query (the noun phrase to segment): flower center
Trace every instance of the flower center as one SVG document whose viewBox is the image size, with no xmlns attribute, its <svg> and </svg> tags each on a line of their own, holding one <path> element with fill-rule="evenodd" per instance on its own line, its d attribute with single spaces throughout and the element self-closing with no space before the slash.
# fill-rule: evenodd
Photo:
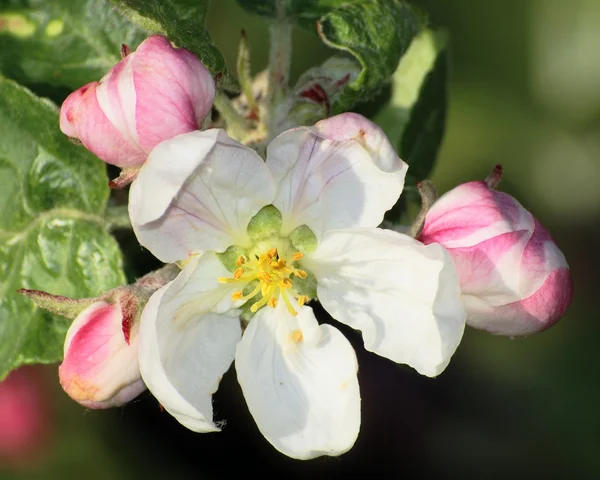
<svg viewBox="0 0 600 480">
<path fill-rule="evenodd" d="M 308 296 L 299 294 L 293 286 L 293 277 L 304 279 L 308 276 L 305 271 L 295 267 L 296 262 L 304 256 L 301 252 L 280 255 L 280 250 L 288 250 L 272 247 L 267 249 L 259 249 L 264 253 L 257 253 L 251 252 L 247 255 L 240 255 L 236 260 L 236 267 L 232 277 L 219 277 L 218 282 L 223 283 L 240 283 L 240 289 L 232 294 L 232 300 L 249 300 L 261 296 L 250 306 L 250 311 L 254 313 L 263 306 L 276 307 L 280 299 L 284 302 L 290 314 L 294 316 L 298 313 L 294 306 L 294 302 L 300 307 L 310 300 Z M 252 283 L 257 284 L 244 296 L 243 289 Z"/>
</svg>

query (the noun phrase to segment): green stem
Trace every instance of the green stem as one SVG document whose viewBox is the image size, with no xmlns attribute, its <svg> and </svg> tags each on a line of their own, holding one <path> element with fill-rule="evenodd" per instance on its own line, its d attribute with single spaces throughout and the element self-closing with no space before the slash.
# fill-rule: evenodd
<svg viewBox="0 0 600 480">
<path fill-rule="evenodd" d="M 277 11 L 277 17 L 275 22 L 271 23 L 269 30 L 270 34 L 270 48 L 269 57 L 267 93 L 267 131 L 270 138 L 273 133 L 273 127 L 276 121 L 274 113 L 276 106 L 284 99 L 287 89 L 289 80 L 291 63 L 292 43 L 292 26 L 287 20 L 285 16 L 285 7 L 288 0 L 278 0 L 276 5 Z"/>
</svg>

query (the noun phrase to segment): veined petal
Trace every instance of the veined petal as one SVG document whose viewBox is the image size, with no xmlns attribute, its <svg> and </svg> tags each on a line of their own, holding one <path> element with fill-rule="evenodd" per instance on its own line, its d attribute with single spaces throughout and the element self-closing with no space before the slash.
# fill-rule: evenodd
<svg viewBox="0 0 600 480">
<path fill-rule="evenodd" d="M 290 315 L 282 302 L 274 309 L 265 307 L 259 311 L 250 323 L 237 347 L 235 359 L 237 375 L 250 411 L 254 418 L 260 431 L 277 450 L 293 458 L 308 459 L 323 455 L 339 455 L 349 450 L 356 440 L 360 425 L 360 395 L 357 377 L 357 360 L 351 345 L 340 332 L 330 325 L 319 326 L 310 307 L 301 307 L 296 318 Z"/>
<path fill-rule="evenodd" d="M 436 376 L 444 370 L 462 337 L 466 315 L 462 303 L 457 275 L 448 253 L 438 245 L 425 246 L 410 237 L 391 231 L 380 229 L 357 229 L 327 233 L 315 253 L 303 258 L 303 266 L 314 274 L 317 280 L 317 295 L 324 308 L 337 320 L 362 331 L 365 348 L 398 363 L 408 364 L 424 375 Z"/>
<path fill-rule="evenodd" d="M 267 150 L 267 163 L 278 186 L 277 194 L 273 203 L 282 213 L 284 222 L 282 231 L 283 235 L 303 224 L 308 225 L 319 239 L 326 230 L 359 227 L 375 227 L 381 223 L 384 213 L 395 204 L 403 188 L 407 165 L 398 157 L 381 129 L 363 117 L 355 114 L 343 114 L 318 123 L 314 128 L 302 127 L 285 132 L 271 142 Z"/>
<path fill-rule="evenodd" d="M 135 53 L 124 58 L 111 69 L 101 80 L 96 91 L 97 100 L 100 107 L 112 125 L 128 139 L 131 143 L 139 148 L 139 140 L 137 132 L 135 114 L 135 106 L 137 102 L 136 90 L 134 84 L 132 67 L 132 63 L 135 57 Z"/>
<path fill-rule="evenodd" d="M 142 315 L 139 337 L 139 360 L 142 377 L 149 389 L 165 409 L 187 428 L 197 432 L 219 431 L 213 421 L 212 395 L 217 389 L 222 375 L 229 369 L 234 357 L 235 347 L 241 336 L 241 330 L 236 311 L 227 309 L 231 288 L 227 286 L 218 287 L 215 279 L 226 271 L 214 255 L 208 254 L 192 260 L 175 280 L 164 286 L 151 297 Z"/>
<path fill-rule="evenodd" d="M 223 130 L 213 129 L 183 134 L 159 144 L 152 152 L 131 187 L 129 210 L 133 228 L 140 243 L 151 251 L 156 257 L 165 262 L 171 262 L 187 258 L 190 254 L 205 250 L 222 251 L 233 244 L 244 245 L 248 242 L 246 229 L 250 219 L 264 206 L 271 203 L 275 193 L 275 187 L 270 172 L 256 152 L 230 139 Z"/>
</svg>

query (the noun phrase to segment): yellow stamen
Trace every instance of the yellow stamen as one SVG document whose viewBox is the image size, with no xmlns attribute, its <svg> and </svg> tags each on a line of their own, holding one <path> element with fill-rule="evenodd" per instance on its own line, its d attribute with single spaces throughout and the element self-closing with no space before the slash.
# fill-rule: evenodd
<svg viewBox="0 0 600 480">
<path fill-rule="evenodd" d="M 304 295 L 300 295 L 297 299 L 297 303 L 299 307 L 303 306 L 303 305 L 309 301 L 309 300 L 308 296 Z"/>
<path fill-rule="evenodd" d="M 302 279 L 303 279 L 307 278 L 307 274 L 305 271 L 296 269 L 293 273 L 298 277 Z"/>
<path fill-rule="evenodd" d="M 242 298 L 243 294 L 243 292 L 241 291 L 237 291 L 233 293 L 231 297 L 233 301 L 239 300 Z"/>
<path fill-rule="evenodd" d="M 281 290 L 281 298 L 283 299 L 289 313 L 293 316 L 297 316 L 297 312 L 294 308 L 289 299 L 285 290 Z"/>
<path fill-rule="evenodd" d="M 240 267 L 234 271 L 233 276 L 234 279 L 239 280 L 242 276 L 244 273 L 244 269 Z"/>
<path fill-rule="evenodd" d="M 292 278 L 307 279 L 307 273 L 303 270 L 297 269 L 293 263 L 304 257 L 301 252 L 289 253 L 282 246 L 281 251 L 276 247 L 263 250 L 261 254 L 251 252 L 249 256 L 241 255 L 236 259 L 234 270 L 231 277 L 217 277 L 218 283 L 239 283 L 239 287 L 230 297 L 235 301 L 255 299 L 250 306 L 250 311 L 254 313 L 266 305 L 274 309 L 282 299 L 289 313 L 295 317 L 298 313 L 296 308 L 301 307 L 310 300 L 307 295 L 301 295 L 295 290 Z M 251 292 L 244 296 L 244 289 L 252 282 L 256 282 Z"/>
<path fill-rule="evenodd" d="M 268 273 L 264 271 L 257 273 L 257 278 L 262 281 L 269 284 L 273 281 L 272 276 Z"/>
</svg>

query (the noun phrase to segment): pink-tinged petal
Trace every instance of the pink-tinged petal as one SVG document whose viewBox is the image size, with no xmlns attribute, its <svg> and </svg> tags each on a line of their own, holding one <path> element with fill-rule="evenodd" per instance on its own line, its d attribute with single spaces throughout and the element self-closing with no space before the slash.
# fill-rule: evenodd
<svg viewBox="0 0 600 480">
<path fill-rule="evenodd" d="M 555 324 L 566 312 L 570 304 L 573 292 L 571 272 L 567 267 L 552 271 L 540 288 L 531 296 L 519 301 L 498 306 L 486 304 L 479 298 L 468 295 L 464 295 L 465 305 L 469 312 L 468 325 L 487 331 L 494 334 L 513 336 L 528 335 L 543 331 Z"/>
<path fill-rule="evenodd" d="M 328 230 L 361 226 L 374 227 L 381 223 L 384 213 L 395 204 L 402 190 L 407 167 L 398 157 L 381 130 L 371 122 L 355 114 L 343 114 L 318 123 L 314 128 L 302 127 L 285 132 L 273 140 L 267 150 L 267 163 L 278 186 L 277 195 L 273 203 L 283 214 L 282 234 L 288 233 L 298 226 L 305 224 L 310 227 L 318 239 Z"/>
<path fill-rule="evenodd" d="M 129 345 L 125 340 L 123 333 L 123 316 L 121 308 L 118 304 L 110 304 L 99 300 L 82 312 L 74 321 L 68 331 L 64 348 L 64 359 L 59 368 L 59 376 L 61 384 L 70 397 L 89 408 L 107 408 L 124 404 L 139 395 L 145 388 L 140 376 L 137 358 L 137 333 L 140 326 L 136 324 L 131 328 Z"/>
<path fill-rule="evenodd" d="M 524 208 L 513 198 L 506 194 L 496 191 L 485 182 L 470 182 L 459 186 L 444 195 L 436 202 L 428 213 L 420 239 L 424 244 L 438 243 L 449 251 L 458 273 L 466 309 L 468 313 L 467 324 L 493 333 L 512 336 L 529 334 L 544 330 L 556 322 L 566 311 L 572 295 L 572 283 L 566 260 L 544 227 Z"/>
<path fill-rule="evenodd" d="M 467 322 L 470 326 L 498 334 L 514 336 L 532 334 L 547 329 L 555 323 L 565 314 L 572 297 L 572 281 L 570 271 L 565 258 L 543 226 L 535 219 L 535 232 L 515 232 L 491 239 L 474 247 L 450 250 L 459 273 L 465 304 L 469 314 Z M 520 236 L 520 241 L 514 243 L 511 249 L 502 250 L 503 238 Z M 472 261 L 477 258 L 477 265 Z"/>
<path fill-rule="evenodd" d="M 102 160 L 108 163 L 124 167 L 134 166 L 145 162 L 146 155 L 120 131 L 116 129 L 106 116 L 98 103 L 96 92 L 99 84 L 93 83 L 81 88 L 86 91 L 77 91 L 71 94 L 65 101 L 61 110 L 61 127 L 64 132 L 80 140 L 86 148 L 96 155 Z"/>
<path fill-rule="evenodd" d="M 78 138 L 77 123 L 79 117 L 77 112 L 83 96 L 87 90 L 91 88 L 95 89 L 98 83 L 99 82 L 90 82 L 71 93 L 64 101 L 61 107 L 59 120 L 61 131 L 66 135 L 72 138 Z"/>
<path fill-rule="evenodd" d="M 166 38 L 155 35 L 144 41 L 137 50 L 132 65 L 137 102 L 135 113 L 140 144 L 145 151 L 149 152 L 160 142 L 186 132 L 200 129 L 204 119 L 210 112 L 215 96 L 215 85 L 211 74 L 194 54 L 182 48 L 174 48 Z"/>
<path fill-rule="evenodd" d="M 314 274 L 317 281 L 317 296 L 324 308 L 337 320 L 361 331 L 366 349 L 399 363 L 408 364 L 423 375 L 437 376 L 446 368 L 463 335 L 466 315 L 461 299 L 459 283 L 450 256 L 438 245 L 425 246 L 408 236 L 382 229 L 335 230 L 326 234 L 314 254 L 306 255 L 301 265 Z"/>
<path fill-rule="evenodd" d="M 392 173 L 402 172 L 402 182 L 409 166 L 399 158 L 394 148 L 382 129 L 377 125 L 361 115 L 351 112 L 342 114 L 320 121 L 315 125 L 315 129 L 323 136 L 328 139 L 343 142 L 350 140 L 357 140 L 370 155 L 372 160 L 378 168 L 385 172 Z"/>
<path fill-rule="evenodd" d="M 329 325 L 319 325 L 310 307 L 301 307 L 296 318 L 290 315 L 282 301 L 275 309 L 265 307 L 259 311 L 250 323 L 237 347 L 235 358 L 237 376 L 250 411 L 263 435 L 275 448 L 284 454 L 297 459 L 309 459 L 324 455 L 339 455 L 349 450 L 356 440 L 360 425 L 360 395 L 357 377 L 357 361 L 353 349 L 341 332 Z"/>
<path fill-rule="evenodd" d="M 229 369 L 234 357 L 235 347 L 241 337 L 241 327 L 235 311 L 231 310 L 230 289 L 217 283 L 217 277 L 227 273 L 214 254 L 193 258 L 174 281 L 159 289 L 150 299 L 142 315 L 140 334 L 139 362 L 142 375 L 149 389 L 165 409 L 187 428 L 197 432 L 219 431 L 219 427 L 213 422 L 212 395 L 217 389 L 222 375 Z"/>
<path fill-rule="evenodd" d="M 134 85 L 134 79 L 132 66 L 136 54 L 130 54 L 123 59 L 118 63 L 101 79 L 96 92 L 98 103 L 103 112 L 114 127 L 134 145 L 141 150 L 147 155 L 150 152 L 141 147 L 137 131 L 135 109 L 138 102 L 136 89 Z"/>
<path fill-rule="evenodd" d="M 533 216 L 526 210 L 512 197 L 504 193 L 492 190 L 482 181 L 474 181 L 459 186 L 443 195 L 436 201 L 427 214 L 421 237 L 425 243 L 439 243 L 448 248 L 472 246 L 493 237 L 518 230 L 532 230 L 534 222 Z"/>
<path fill-rule="evenodd" d="M 255 151 L 230 139 L 223 130 L 213 129 L 201 132 L 190 132 L 164 142 L 155 148 L 131 187 L 129 209 L 131 221 L 138 240 L 158 258 L 166 263 L 185 259 L 191 254 L 202 251 L 223 251 L 232 245 L 248 245 L 247 227 L 250 220 L 262 207 L 271 203 L 275 192 L 274 182 L 267 167 Z"/>
<path fill-rule="evenodd" d="M 174 49 L 165 37 L 153 36 L 141 43 L 136 52 L 129 53 L 98 82 L 86 85 L 69 96 L 63 105 L 61 112 L 61 128 L 65 134 L 80 139 L 85 146 L 104 161 L 125 168 L 143 164 L 151 150 L 162 141 L 200 128 L 205 117 L 210 113 L 215 93 L 214 81 L 207 69 L 194 54 L 184 49 Z"/>
</svg>

